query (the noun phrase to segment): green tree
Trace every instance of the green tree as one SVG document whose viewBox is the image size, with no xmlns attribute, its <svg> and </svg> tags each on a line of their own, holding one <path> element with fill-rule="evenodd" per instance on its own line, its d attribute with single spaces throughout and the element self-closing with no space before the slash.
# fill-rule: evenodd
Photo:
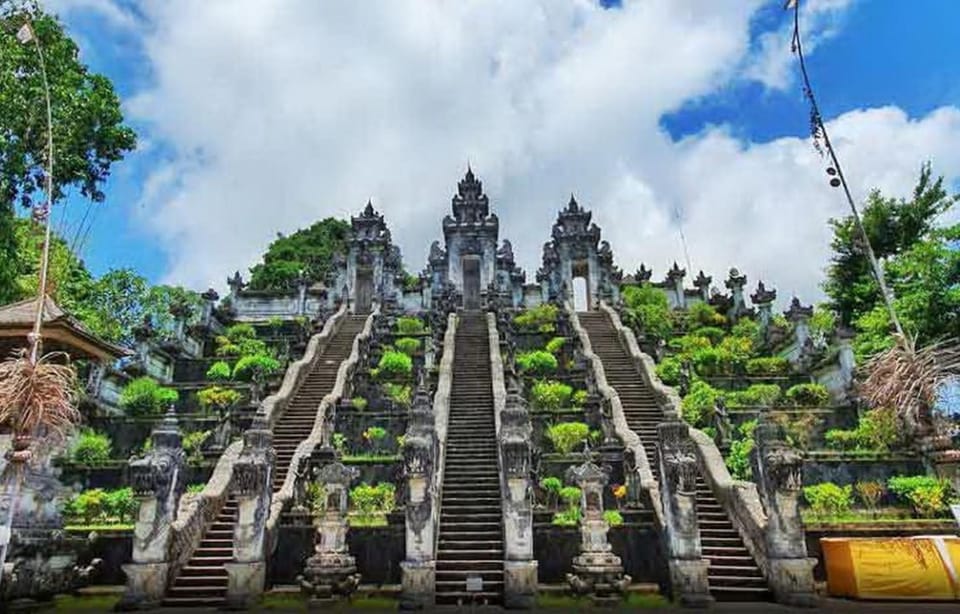
<svg viewBox="0 0 960 614">
<path fill-rule="evenodd" d="M 878 259 L 884 264 L 912 249 L 919 242 L 930 237 L 936 228 L 937 220 L 955 204 L 956 197 L 947 195 L 941 176 L 934 181 L 929 163 L 921 167 L 920 176 L 911 200 L 886 198 L 878 191 L 871 192 L 862 215 L 864 228 Z M 883 301 L 878 286 L 871 271 L 865 248 L 851 216 L 830 220 L 834 235 L 831 246 L 834 252 L 823 288 L 830 299 L 829 305 L 838 315 L 843 324 L 851 325 Z"/>
<path fill-rule="evenodd" d="M 330 268 L 334 254 L 345 252 L 346 241 L 350 226 L 347 222 L 334 218 L 326 218 L 305 229 L 301 229 L 289 236 L 281 235 L 271 243 L 263 257 L 263 262 L 256 265 L 251 269 L 250 288 L 255 289 L 283 289 L 291 287 L 301 272 L 311 281 L 323 280 Z"/>
<path fill-rule="evenodd" d="M 119 100 L 109 79 L 91 72 L 80 62 L 77 46 L 55 17 L 37 12 L 31 16 L 18 2 L 0 2 L 0 158 L 0 304 L 18 298 L 15 205 L 28 207 L 43 189 L 47 159 L 47 121 L 45 96 L 40 61 L 34 45 L 21 43 L 14 35 L 29 19 L 43 52 L 51 100 L 55 165 L 52 200 L 59 201 L 69 187 L 79 188 L 81 195 L 98 202 L 105 199 L 100 187 L 108 176 L 112 165 L 136 146 L 136 136 L 132 129 L 124 125 Z"/>
</svg>

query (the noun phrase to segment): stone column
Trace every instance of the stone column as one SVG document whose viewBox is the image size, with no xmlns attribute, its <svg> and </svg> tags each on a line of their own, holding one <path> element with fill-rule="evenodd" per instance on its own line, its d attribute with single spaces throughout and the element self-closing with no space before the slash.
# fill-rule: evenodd
<svg viewBox="0 0 960 614">
<path fill-rule="evenodd" d="M 245 285 L 242 277 L 238 270 L 233 276 L 227 279 L 227 283 L 230 290 L 230 297 L 235 303 L 238 298 L 240 292 Z"/>
<path fill-rule="evenodd" d="M 758 285 L 756 291 L 751 296 L 752 303 L 757 306 L 758 312 L 758 317 L 762 332 L 766 335 L 772 320 L 772 305 L 777 295 L 776 290 L 767 290 L 763 282 L 758 280 Z"/>
<path fill-rule="evenodd" d="M 728 314 L 732 321 L 736 321 L 746 310 L 743 290 L 747 282 L 747 277 L 743 275 L 735 268 L 730 268 L 728 279 L 724 282 L 726 287 L 731 291 L 732 297 L 732 306 Z"/>
<path fill-rule="evenodd" d="M 840 368 L 841 376 L 845 388 L 849 394 L 853 392 L 854 381 L 856 368 L 856 361 L 852 343 L 855 333 L 852 329 L 839 326 L 835 332 L 835 338 L 838 349 L 838 354 L 837 358 Z"/>
<path fill-rule="evenodd" d="M 710 285 L 712 282 L 712 277 L 706 276 L 702 270 L 700 270 L 693 283 L 699 292 L 701 301 L 706 304 L 709 303 L 710 297 Z"/>
<path fill-rule="evenodd" d="M 150 609 L 160 604 L 167 587 L 170 567 L 174 554 L 171 550 L 172 542 L 170 526 L 175 518 L 178 502 L 185 483 L 185 455 L 175 413 L 171 407 L 163 420 L 151 433 L 152 449 L 145 458 L 132 460 L 129 465 L 132 486 L 139 503 L 137 519 L 135 524 L 131 562 L 122 566 L 127 578 L 126 588 L 118 608 L 123 609 Z"/>
<path fill-rule="evenodd" d="M 403 448 L 405 478 L 407 482 L 406 523 L 406 559 L 401 563 L 402 575 L 401 605 L 406 609 L 432 608 L 434 604 L 436 568 L 435 553 L 436 531 L 436 516 L 439 510 L 437 496 L 435 472 L 437 464 L 438 446 L 431 401 L 425 385 L 421 380 L 410 413 Z"/>
<path fill-rule="evenodd" d="M 702 555 L 696 511 L 696 478 L 698 474 L 697 460 L 687 424 L 677 421 L 658 425 L 661 495 L 666 533 L 668 563 L 674 598 L 685 606 L 702 607 L 709 605 L 713 600 L 710 594 L 707 575 L 709 563 Z"/>
<path fill-rule="evenodd" d="M 675 303 L 674 307 L 677 309 L 686 309 L 685 292 L 684 294 L 683 280 L 686 274 L 685 270 L 680 268 L 675 261 L 672 267 L 668 272 L 666 279 L 667 286 L 672 289 L 675 299 Z"/>
<path fill-rule="evenodd" d="M 298 274 L 296 281 L 297 287 L 297 297 L 296 316 L 304 316 L 306 313 L 307 291 L 309 282 L 304 272 L 301 270 Z"/>
<path fill-rule="evenodd" d="M 751 454 L 751 463 L 761 500 L 768 516 L 764 535 L 767 563 L 766 576 L 777 601 L 788 605 L 805 606 L 815 606 L 817 602 L 812 572 L 817 560 L 807 557 L 804 531 L 799 510 L 799 496 L 802 485 L 802 455 L 783 441 L 776 425 L 761 420 L 755 432 L 755 446 Z"/>
<path fill-rule="evenodd" d="M 537 574 L 538 564 L 533 555 L 533 520 L 531 496 L 531 481 L 532 459 L 531 440 L 532 428 L 524 399 L 520 393 L 515 378 L 510 378 L 510 387 L 501 419 L 499 442 L 503 476 L 503 516 L 505 552 L 504 571 L 504 607 L 529 609 L 534 606 L 537 589 Z"/>
<path fill-rule="evenodd" d="M 168 310 L 174 319 L 174 337 L 179 343 L 184 344 L 186 337 L 186 328 L 187 322 L 191 314 L 190 306 L 185 302 L 176 302 L 171 304 Z"/>
<path fill-rule="evenodd" d="M 233 537 L 233 561 L 224 565 L 228 574 L 227 605 L 233 608 L 248 608 L 263 593 L 266 577 L 265 528 L 271 502 L 275 455 L 272 445 L 272 436 L 263 413 L 258 412 L 250 428 L 244 434 L 244 445 L 235 465 L 230 489 L 238 504 L 238 518 Z"/>
<path fill-rule="evenodd" d="M 620 601 L 631 579 L 629 575 L 624 575 L 621 559 L 613 553 L 607 538 L 609 526 L 603 516 L 603 490 L 609 478 L 598 466 L 588 461 L 581 465 L 567 470 L 566 480 L 575 483 L 581 490 L 581 518 L 580 525 L 581 539 L 580 554 L 573 559 L 573 573 L 567 575 L 568 582 L 576 594 L 590 594 L 595 605 L 613 605 Z"/>
<path fill-rule="evenodd" d="M 219 298 L 218 292 L 211 288 L 201 294 L 201 298 L 203 301 L 203 310 L 201 316 L 201 325 L 209 327 L 212 323 L 214 310 L 216 303 Z"/>
<path fill-rule="evenodd" d="M 813 314 L 813 306 L 802 306 L 798 297 L 793 297 L 789 309 L 784 312 L 785 317 L 794 325 L 794 332 L 798 348 L 802 351 L 810 338 L 809 321 Z"/>
<path fill-rule="evenodd" d="M 324 465 L 317 473 L 317 483 L 322 484 L 325 500 L 314 503 L 314 515 L 319 515 L 315 545 L 315 553 L 307 560 L 303 574 L 298 579 L 302 591 L 310 596 L 310 606 L 315 607 L 327 606 L 339 596 L 348 596 L 354 592 L 360 581 L 355 558 L 349 554 L 346 538 L 348 530 L 347 515 L 349 487 L 359 476 L 359 471 L 353 467 L 348 467 L 339 462 Z M 315 508 L 318 504 L 322 506 L 322 511 Z"/>
</svg>

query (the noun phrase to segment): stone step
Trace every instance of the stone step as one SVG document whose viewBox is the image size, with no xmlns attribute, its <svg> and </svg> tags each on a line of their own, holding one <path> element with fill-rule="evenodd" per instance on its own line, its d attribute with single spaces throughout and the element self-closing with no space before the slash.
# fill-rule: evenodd
<svg viewBox="0 0 960 614">
<path fill-rule="evenodd" d="M 769 601 L 771 598 L 771 594 L 768 588 L 733 586 L 718 586 L 710 585 L 710 594 L 718 601 L 729 602 L 742 601 L 740 602 L 753 601 Z"/>
</svg>

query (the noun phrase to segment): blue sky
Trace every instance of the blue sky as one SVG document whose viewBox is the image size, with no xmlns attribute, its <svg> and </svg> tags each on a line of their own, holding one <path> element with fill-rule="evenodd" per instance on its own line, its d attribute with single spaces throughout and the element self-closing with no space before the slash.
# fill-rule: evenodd
<svg viewBox="0 0 960 614">
<path fill-rule="evenodd" d="M 625 271 L 650 261 L 659 272 L 681 253 L 674 237 L 676 215 L 686 220 L 696 268 L 707 268 L 717 281 L 732 264 L 790 290 L 812 294 L 825 261 L 825 217 L 843 210 L 825 206 L 810 215 L 809 229 L 774 228 L 737 204 L 747 198 L 767 203 L 779 193 L 722 191 L 724 178 L 741 172 L 745 183 L 777 182 L 800 171 L 788 168 L 767 171 L 767 161 L 807 155 L 792 137 L 804 138 L 808 130 L 807 109 L 795 77 L 781 84 L 750 77 L 749 63 L 763 52 L 763 41 L 787 26 L 790 15 L 774 0 L 745 12 L 734 3 L 700 19 L 692 7 L 686 13 L 657 2 L 604 2 L 606 15 L 574 6 L 555 10 L 548 1 L 536 23 L 517 6 L 463 8 L 428 15 L 442 25 L 425 32 L 424 19 L 392 18 L 395 29 L 429 39 L 443 54 L 433 57 L 405 37 L 382 42 L 391 19 L 337 9 L 325 13 L 303 4 L 245 19 L 245 9 L 215 2 L 160 8 L 106 0 L 63 0 L 55 2 L 89 65 L 112 79 L 140 136 L 141 148 L 116 167 L 83 249 L 85 260 L 94 273 L 129 265 L 151 279 L 202 288 L 252 264 L 270 238 L 322 217 L 357 211 L 368 196 L 394 221 L 408 267 L 418 271 L 467 158 L 479 171 L 531 278 L 561 194 L 576 190 L 605 229 Z M 822 0 L 823 15 L 812 23 L 809 65 L 824 115 L 829 121 L 856 111 L 895 107 L 907 116 L 847 115 L 837 129 L 850 137 L 852 166 L 863 178 L 903 192 L 924 158 L 941 153 L 934 165 L 956 182 L 958 144 L 936 141 L 937 110 L 960 108 L 960 3 L 947 0 L 888 1 Z M 712 51 L 692 60 L 674 58 L 678 38 L 636 43 L 631 39 L 676 26 L 685 45 Z M 828 199 L 835 195 L 820 184 L 816 160 L 799 162 L 811 198 Z M 774 249 L 792 238 L 814 246 L 803 264 L 787 262 Z M 286 155 L 279 133 L 297 142 L 299 154 L 270 166 L 258 157 Z M 669 155 L 676 155 L 678 188 L 657 184 Z M 335 39 L 346 67 L 324 63 L 330 53 L 312 39 Z M 73 197 L 66 208 L 71 230 L 87 211 L 87 203 Z M 703 210 L 717 208 L 731 227 L 720 231 Z M 713 166 L 717 174 L 699 193 L 691 183 Z M 898 149 L 902 131 L 909 145 L 874 162 L 875 148 Z M 616 226 L 625 219 L 642 221 L 639 236 Z M 527 106 L 539 108 L 536 125 L 525 135 Z M 494 59 L 508 76 L 477 74 Z M 285 34 L 266 36 L 257 29 L 268 22 Z M 298 65 L 295 77 L 279 82 L 286 65 Z M 464 23 L 464 42 L 445 35 Z M 452 88 L 470 92 L 468 97 L 444 98 Z M 219 115 L 237 117 L 235 125 L 219 126 Z M 667 78 L 656 72 L 660 63 L 671 65 Z M 740 28 L 750 37 L 738 50 Z M 343 21 L 324 31 L 324 20 Z M 329 100 L 334 111 L 315 111 Z M 758 233 L 768 235 L 750 252 Z M 929 119 L 930 127 L 911 125 Z"/>
</svg>

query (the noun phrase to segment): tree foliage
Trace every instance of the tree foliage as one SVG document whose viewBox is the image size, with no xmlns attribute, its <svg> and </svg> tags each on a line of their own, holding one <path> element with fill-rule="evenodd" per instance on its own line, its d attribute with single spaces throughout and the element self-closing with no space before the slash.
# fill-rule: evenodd
<svg viewBox="0 0 960 614">
<path fill-rule="evenodd" d="M 55 17 L 40 13 L 32 16 L 30 22 L 43 51 L 51 98 L 54 150 L 53 201 L 61 200 L 68 188 L 77 187 L 83 196 L 99 202 L 105 198 L 101 186 L 108 176 L 112 165 L 136 146 L 136 136 L 132 129 L 124 125 L 119 100 L 110 81 L 104 76 L 91 72 L 80 62 L 77 46 Z M 14 34 L 27 22 L 28 14 L 18 3 L 0 1 L 0 157 L 0 304 L 16 299 L 15 205 L 30 206 L 43 189 L 48 155 L 46 102 L 39 58 L 34 45 L 21 43 Z"/>
<path fill-rule="evenodd" d="M 305 229 L 301 229 L 289 236 L 281 235 L 271 243 L 263 257 L 263 262 L 256 265 L 251 269 L 250 288 L 264 290 L 288 289 L 293 286 L 301 270 L 307 279 L 314 282 L 323 280 L 330 269 L 334 253 L 345 253 L 347 236 L 351 226 L 345 221 L 331 217 L 320 221 Z"/>
</svg>

